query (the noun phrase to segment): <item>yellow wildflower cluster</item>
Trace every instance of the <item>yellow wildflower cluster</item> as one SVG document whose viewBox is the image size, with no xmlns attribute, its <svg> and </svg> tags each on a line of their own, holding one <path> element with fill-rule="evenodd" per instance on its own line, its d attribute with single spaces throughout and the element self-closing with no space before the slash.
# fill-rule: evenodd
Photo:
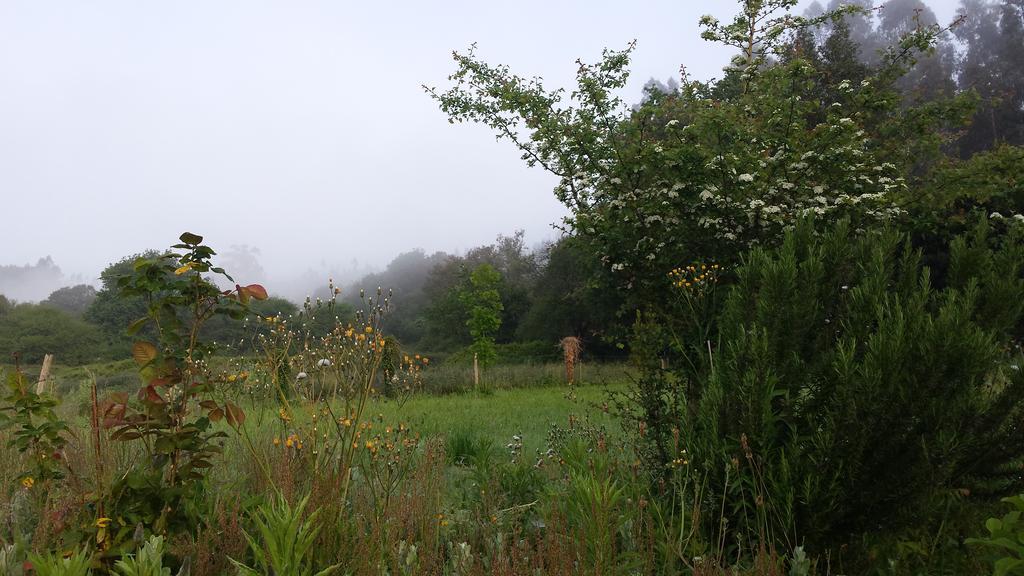
<svg viewBox="0 0 1024 576">
<path fill-rule="evenodd" d="M 720 269 L 719 264 L 713 264 L 709 266 L 704 264 L 699 264 L 674 268 L 668 275 L 674 287 L 686 290 L 698 289 L 717 282 Z"/>
<path fill-rule="evenodd" d="M 303 444 L 300 437 L 296 433 L 292 433 L 284 439 L 284 444 L 286 448 L 293 448 L 297 450 L 301 450 L 303 448 Z M 273 442 L 274 446 L 280 446 L 282 442 L 278 437 L 274 437 Z"/>
<path fill-rule="evenodd" d="M 228 374 L 223 377 L 223 380 L 229 383 L 240 382 L 246 381 L 249 377 L 249 372 L 244 370 L 242 370 L 241 372 Z"/>
</svg>

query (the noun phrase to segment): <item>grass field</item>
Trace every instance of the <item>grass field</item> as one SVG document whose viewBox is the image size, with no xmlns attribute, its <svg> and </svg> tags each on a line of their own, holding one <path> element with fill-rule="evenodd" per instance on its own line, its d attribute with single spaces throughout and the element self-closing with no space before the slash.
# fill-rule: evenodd
<svg viewBox="0 0 1024 576">
<path fill-rule="evenodd" d="M 569 416 L 588 420 L 591 425 L 604 427 L 611 433 L 617 432 L 618 422 L 600 408 L 611 391 L 624 390 L 624 383 L 607 386 L 584 386 L 575 388 L 571 399 L 567 387 L 501 389 L 485 394 L 470 393 L 439 396 L 416 395 L 400 407 L 396 402 L 376 402 L 371 413 L 382 413 L 386 421 L 404 421 L 425 436 L 438 435 L 469 434 L 486 439 L 498 446 L 505 446 L 515 434 L 522 436 L 524 454 L 531 455 L 544 446 L 547 435 L 552 425 L 564 427 L 569 425 Z"/>
</svg>

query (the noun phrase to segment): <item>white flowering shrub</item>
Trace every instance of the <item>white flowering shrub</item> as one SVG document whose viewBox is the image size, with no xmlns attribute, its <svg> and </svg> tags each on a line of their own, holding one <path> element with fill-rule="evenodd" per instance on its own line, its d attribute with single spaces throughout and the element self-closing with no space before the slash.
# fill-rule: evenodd
<svg viewBox="0 0 1024 576">
<path fill-rule="evenodd" d="M 633 44 L 621 51 L 606 50 L 597 64 L 579 63 L 575 90 L 547 89 L 541 79 L 516 76 L 506 66 L 492 66 L 478 59 L 474 48 L 454 55 L 457 66 L 448 91 L 427 90 L 453 122 L 473 121 L 488 124 L 500 138 L 512 140 L 529 166 L 538 165 L 561 177 L 554 194 L 572 211 L 565 227 L 591 243 L 624 287 L 665 288 L 666 273 L 681 262 L 702 261 L 735 262 L 743 251 L 757 245 L 775 245 L 799 218 L 812 214 L 820 224 L 848 217 L 859 230 L 899 217 L 907 185 L 904 178 L 915 158 L 899 126 L 910 123 L 924 141 L 937 115 L 901 110 L 890 84 L 910 53 L 928 46 L 937 30 L 921 28 L 894 50 L 876 76 L 860 82 L 843 81 L 822 101 L 819 74 L 808 61 L 794 56 L 784 64 L 768 65 L 786 49 L 786 42 L 795 31 L 843 15 L 850 7 L 811 20 L 789 15 L 793 0 L 743 1 L 741 13 L 727 26 L 708 16 L 701 20 L 705 38 L 736 47 L 741 53 L 733 63 L 742 80 L 736 95 L 720 96 L 713 85 L 684 79 L 678 92 L 667 94 L 651 93 L 642 105 L 630 109 L 618 94 L 625 87 Z"/>
</svg>

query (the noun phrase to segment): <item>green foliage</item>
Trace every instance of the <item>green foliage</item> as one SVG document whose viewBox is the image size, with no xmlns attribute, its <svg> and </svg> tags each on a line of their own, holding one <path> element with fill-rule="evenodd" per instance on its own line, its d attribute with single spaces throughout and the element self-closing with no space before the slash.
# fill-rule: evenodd
<svg viewBox="0 0 1024 576">
<path fill-rule="evenodd" d="M 526 341 L 558 342 L 562 338 L 573 334 L 586 339 L 588 350 L 596 353 L 602 351 L 603 340 L 616 333 L 617 321 L 614 313 L 622 308 L 621 294 L 615 291 L 613 282 L 598 256 L 590 252 L 584 243 L 573 237 L 565 237 L 548 247 L 543 254 L 543 266 L 531 292 L 531 306 L 517 330 L 517 338 Z M 552 346 L 550 352 L 557 352 Z"/>
<path fill-rule="evenodd" d="M 966 543 L 989 548 L 994 559 L 993 576 L 1008 576 L 1024 574 L 1024 495 L 1018 495 L 1002 499 L 1012 507 L 1002 518 L 990 518 L 985 522 L 985 527 L 989 534 L 985 537 L 968 539 Z"/>
<path fill-rule="evenodd" d="M 468 289 L 460 295 L 460 299 L 468 314 L 466 325 L 473 340 L 470 349 L 478 358 L 481 365 L 490 365 L 497 358 L 494 339 L 501 325 L 501 314 L 503 307 L 498 287 L 502 279 L 500 273 L 488 264 L 482 264 L 471 272 Z"/>
<path fill-rule="evenodd" d="M 150 537 L 136 554 L 127 556 L 117 561 L 114 567 L 114 572 L 120 576 L 170 576 L 171 568 L 163 566 L 164 542 L 163 536 L 155 536 Z"/>
<path fill-rule="evenodd" d="M 69 365 L 83 364 L 109 358 L 110 352 L 101 333 L 97 328 L 66 312 L 46 305 L 21 304 L 14 307 L 5 314 L 0 313 L 0 356 L 9 359 L 13 353 L 19 353 L 23 361 L 31 364 L 40 363 L 47 353 L 57 354 L 60 362 Z"/>
<path fill-rule="evenodd" d="M 100 329 L 110 343 L 123 355 L 127 355 L 131 345 L 131 338 L 124 330 L 132 322 L 146 314 L 146 304 L 140 296 L 131 296 L 121 293 L 118 284 L 119 279 L 132 273 L 134 264 L 138 259 L 154 258 L 159 256 L 159 252 L 151 250 L 142 253 L 126 257 L 104 269 L 100 275 L 101 287 L 93 301 L 85 312 L 83 318 Z M 148 330 L 145 334 L 152 334 Z"/>
<path fill-rule="evenodd" d="M 247 533 L 246 537 L 255 560 L 255 569 L 232 559 L 238 570 L 238 574 L 244 576 L 260 576 L 265 575 L 286 576 L 326 576 L 335 572 L 340 566 L 331 566 L 314 573 L 309 557 L 319 529 L 317 518 L 319 511 L 314 511 L 308 515 L 304 514 L 308 501 L 308 497 L 302 499 L 297 506 L 292 507 L 280 493 L 276 498 L 260 506 L 252 519 L 257 528 L 259 539 L 255 538 Z"/>
<path fill-rule="evenodd" d="M 428 91 L 453 122 L 473 121 L 485 124 L 516 145 L 529 165 L 540 165 L 561 178 L 554 194 L 573 212 L 566 224 L 602 258 L 617 285 L 628 289 L 633 300 L 655 302 L 679 256 L 731 265 L 751 246 L 776 245 L 799 218 L 811 214 L 824 223 L 851 217 L 856 229 L 892 219 L 903 213 L 896 202 L 905 195 L 907 171 L 935 155 L 942 140 L 938 132 L 960 109 L 901 109 L 893 84 L 914 54 L 930 48 L 940 30 L 926 27 L 908 34 L 872 78 L 855 84 L 848 79 L 833 79 L 836 90 L 825 97 L 820 90 L 822 73 L 803 57 L 773 66 L 762 65 L 769 56 L 784 53 L 783 40 L 805 28 L 846 13 L 832 13 L 810 20 L 779 13 L 793 6 L 794 1 L 748 2 L 734 21 L 724 26 L 708 16 L 702 21 L 707 38 L 743 47 L 741 90 L 716 98 L 711 85 L 685 80 L 679 91 L 649 100 L 631 112 L 616 95 L 626 82 L 632 46 L 620 51 L 606 51 L 600 62 L 578 66 L 577 87 L 570 93 L 547 89 L 539 79 L 527 79 L 479 60 L 473 51 L 455 55 L 456 69 L 447 92 Z"/>
<path fill-rule="evenodd" d="M 86 550 L 75 550 L 68 558 L 60 554 L 29 554 L 29 558 L 33 568 L 35 576 L 88 576 L 92 573 L 91 566 L 91 557 Z"/>
<path fill-rule="evenodd" d="M 13 431 L 7 445 L 16 448 L 18 452 L 29 456 L 32 467 L 21 474 L 22 485 L 27 489 L 32 489 L 36 481 L 44 482 L 65 477 L 64 449 L 69 431 L 67 423 L 58 416 L 54 410 L 58 403 L 57 399 L 47 393 L 37 394 L 34 386 L 19 370 L 7 375 L 5 391 L 0 406 L 0 429 Z"/>
<path fill-rule="evenodd" d="M 1024 222 L 1024 148 L 1004 145 L 991 150 L 973 155 L 970 159 L 961 161 L 952 159 L 942 164 L 931 174 L 918 202 L 913 208 L 918 226 L 930 225 L 939 233 L 949 233 L 970 225 L 972 215 L 989 218 L 999 225 L 1019 225 Z"/>
<path fill-rule="evenodd" d="M 51 306 L 73 315 L 80 316 L 86 311 L 97 297 L 97 291 L 91 285 L 83 284 L 72 286 L 64 287 L 57 290 L 50 294 L 47 299 L 41 302 L 41 304 Z"/>
<path fill-rule="evenodd" d="M 199 334 L 202 340 L 215 343 L 225 352 L 236 353 L 248 353 L 254 350 L 253 340 L 266 333 L 267 327 L 261 324 L 248 322 L 226 315 L 219 315 L 206 319 Z M 298 317 L 301 308 L 286 299 L 275 297 L 269 297 L 265 300 L 250 301 L 249 313 L 265 317 L 279 316 L 284 319 Z M 316 315 L 313 329 L 319 336 L 327 333 L 334 325 L 333 314 L 329 319 L 325 310 L 324 313 Z M 346 320 L 352 315 L 351 311 L 346 308 L 340 311 L 334 311 Z"/>
<path fill-rule="evenodd" d="M 789 235 L 779 250 L 754 250 L 737 271 L 738 283 L 729 295 L 721 317 L 714 361 L 691 372 L 682 362 L 676 376 L 699 386 L 681 432 L 684 446 L 709 476 L 710 510 L 724 509 L 731 528 L 748 536 L 767 535 L 781 545 L 801 540 L 817 553 L 849 542 L 857 535 L 884 525 L 889 530 L 936 521 L 931 511 L 937 501 L 966 488 L 976 497 L 1019 490 L 1024 430 L 1015 424 L 1024 414 L 1024 377 L 1010 366 L 1020 362 L 1008 348 L 1011 329 L 1021 321 L 1024 296 L 1024 245 L 1014 241 L 992 250 L 984 229 L 952 243 L 949 286 L 941 290 L 933 287 L 930 272 L 900 234 L 888 230 L 856 239 L 845 223 L 822 235 L 806 222 Z"/>
<path fill-rule="evenodd" d="M 486 264 L 497 271 L 501 278 L 496 287 L 501 302 L 500 325 L 494 335 L 495 341 L 505 343 L 513 340 L 531 305 L 531 290 L 535 283 L 539 265 L 537 255 L 526 251 L 521 231 L 510 237 L 500 235 L 494 244 L 474 248 L 463 257 L 449 257 L 432 267 L 422 289 L 427 305 L 422 309 L 423 339 L 420 344 L 432 350 L 449 350 L 472 343 L 472 338 L 465 328 L 471 312 L 464 302 L 464 295 L 472 290 L 471 272 Z"/>
</svg>

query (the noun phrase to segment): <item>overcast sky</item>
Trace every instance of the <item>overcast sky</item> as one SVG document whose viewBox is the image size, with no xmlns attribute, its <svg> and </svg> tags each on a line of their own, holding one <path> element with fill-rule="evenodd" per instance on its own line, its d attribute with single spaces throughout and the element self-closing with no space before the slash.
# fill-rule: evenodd
<svg viewBox="0 0 1024 576">
<path fill-rule="evenodd" d="M 508 64 L 521 75 L 543 75 L 549 87 L 572 84 L 576 58 L 595 61 L 603 47 L 620 48 L 638 39 L 627 100 L 638 100 L 645 80 L 677 76 L 682 63 L 695 78 L 717 77 L 730 52 L 700 40 L 696 20 L 705 12 L 724 18 L 734 13 L 736 2 L 555 0 L 386 2 L 217 0 L 187 1 L 0 0 L 0 265 L 33 263 L 47 254 L 67 273 L 91 281 L 106 264 L 145 249 L 167 247 L 184 230 L 203 234 L 214 248 L 246 245 L 258 248 L 271 283 L 308 271 L 345 270 L 355 260 L 378 267 L 407 249 L 458 251 L 493 240 L 496 235 L 524 228 L 530 245 L 556 236 L 551 227 L 564 213 L 552 194 L 553 177 L 523 165 L 516 150 L 481 126 L 451 125 L 422 90 L 421 84 L 444 86 L 453 66 L 449 53 L 477 42 L 479 55 L 488 62 Z M 955 1 L 928 1 L 944 22 L 953 17 Z"/>
</svg>

